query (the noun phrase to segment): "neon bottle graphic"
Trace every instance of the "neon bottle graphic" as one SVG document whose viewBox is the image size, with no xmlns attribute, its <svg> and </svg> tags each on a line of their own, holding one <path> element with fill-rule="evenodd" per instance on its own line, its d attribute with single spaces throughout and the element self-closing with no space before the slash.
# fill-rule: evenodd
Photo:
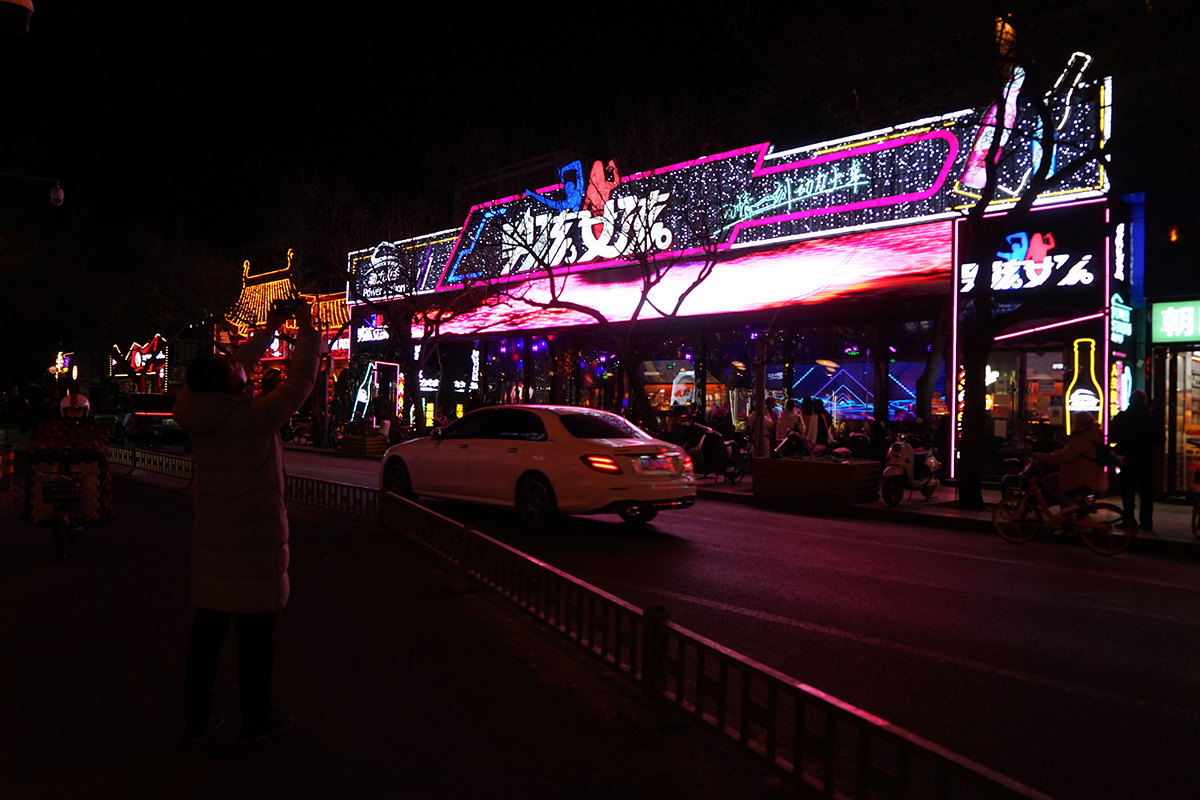
<svg viewBox="0 0 1200 800">
<path fill-rule="evenodd" d="M 963 185 L 976 189 L 982 189 L 986 181 L 986 158 L 996 132 L 998 112 L 997 105 L 992 105 L 985 114 L 973 148 L 960 180 Z M 1000 132 L 1000 146 L 997 152 L 997 162 L 1002 154 L 1017 116 L 1017 101 L 1025 76 L 1024 70 L 1018 66 L 1014 70 L 1005 90 L 1002 128 Z"/>
<path fill-rule="evenodd" d="M 1102 403 L 1103 391 L 1096 377 L 1095 349 L 1096 340 L 1089 338 L 1082 338 L 1074 341 L 1074 371 L 1065 395 L 1067 408 L 1066 429 L 1067 435 L 1071 434 L 1072 424 L 1071 415 L 1076 412 L 1090 412 L 1095 416 L 1097 423 L 1101 423 L 1103 418 L 1103 408 Z"/>
</svg>

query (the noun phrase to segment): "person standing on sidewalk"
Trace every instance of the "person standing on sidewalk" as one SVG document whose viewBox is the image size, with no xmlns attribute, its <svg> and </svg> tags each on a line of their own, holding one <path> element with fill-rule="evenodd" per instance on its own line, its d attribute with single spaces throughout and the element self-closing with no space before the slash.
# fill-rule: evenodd
<svg viewBox="0 0 1200 800">
<path fill-rule="evenodd" d="M 292 715 L 273 709 L 270 702 L 276 620 L 288 599 L 289 528 L 284 493 L 283 453 L 279 430 L 310 394 L 315 384 L 320 345 L 306 301 L 297 310 L 298 333 L 287 377 L 271 392 L 255 396 L 249 378 L 286 318 L 276 314 L 233 355 L 202 356 L 187 368 L 186 385 L 175 404 L 174 417 L 192 438 L 195 482 L 190 601 L 197 606 L 187 650 L 184 693 L 185 740 L 197 743 L 224 722 L 224 713 L 212 709 L 221 646 L 233 618 L 237 629 L 242 743 L 257 742 L 290 728 Z"/>
<path fill-rule="evenodd" d="M 1154 462 L 1156 449 L 1165 443 L 1166 437 L 1163 423 L 1150 412 L 1146 393 L 1139 389 L 1131 393 L 1127 408 L 1114 416 L 1110 424 L 1109 436 L 1117 453 L 1125 458 L 1120 471 L 1120 482 L 1123 504 L 1127 519 L 1133 519 L 1135 508 L 1135 496 L 1140 498 L 1139 530 L 1153 531 Z"/>
</svg>

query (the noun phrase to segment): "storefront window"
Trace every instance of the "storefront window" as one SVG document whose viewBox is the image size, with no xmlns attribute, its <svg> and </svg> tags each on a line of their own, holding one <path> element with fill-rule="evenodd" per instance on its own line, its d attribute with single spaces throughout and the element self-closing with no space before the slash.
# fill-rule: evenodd
<svg viewBox="0 0 1200 800">
<path fill-rule="evenodd" d="M 619 361 L 616 355 L 607 349 L 592 347 L 584 347 L 580 352 L 579 369 L 578 406 L 614 411 L 620 411 L 620 399 L 617 395 Z"/>
<path fill-rule="evenodd" d="M 1175 365 L 1177 385 L 1176 402 L 1172 411 L 1175 416 L 1173 441 L 1169 443 L 1169 453 L 1174 455 L 1175 491 L 1200 491 L 1200 485 L 1194 479 L 1196 471 L 1200 468 L 1200 351 L 1185 351 L 1175 355 Z M 1172 428 L 1168 420 L 1168 432 Z"/>
<path fill-rule="evenodd" d="M 529 337 L 528 345 L 529 349 L 526 377 L 530 387 L 529 396 L 527 401 L 536 404 L 547 404 L 551 402 L 553 363 L 549 343 L 545 337 Z"/>
</svg>

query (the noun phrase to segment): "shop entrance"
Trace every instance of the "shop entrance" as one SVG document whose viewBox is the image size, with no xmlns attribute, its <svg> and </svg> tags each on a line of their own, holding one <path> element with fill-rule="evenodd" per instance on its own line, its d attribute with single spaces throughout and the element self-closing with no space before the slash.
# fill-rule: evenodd
<svg viewBox="0 0 1200 800">
<path fill-rule="evenodd" d="M 1156 414 L 1162 417 L 1166 428 L 1165 491 L 1170 494 L 1200 492 L 1200 483 L 1194 480 L 1200 465 L 1200 348 L 1192 344 L 1188 349 L 1176 348 L 1155 348 L 1154 367 L 1153 405 Z"/>
<path fill-rule="evenodd" d="M 372 405 L 377 427 L 385 420 L 395 419 L 402 404 L 400 368 L 398 364 L 385 362 L 376 362 L 375 381 L 375 397 Z"/>
</svg>

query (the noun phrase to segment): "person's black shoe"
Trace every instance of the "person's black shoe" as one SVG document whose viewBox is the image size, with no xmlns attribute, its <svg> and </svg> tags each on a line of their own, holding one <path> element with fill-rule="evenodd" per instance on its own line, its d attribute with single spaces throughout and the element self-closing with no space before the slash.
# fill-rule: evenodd
<svg viewBox="0 0 1200 800">
<path fill-rule="evenodd" d="M 216 711 L 209 714 L 207 719 L 197 723 L 190 723 L 185 726 L 185 735 L 184 740 L 188 743 L 197 743 L 202 741 L 214 730 L 222 725 L 225 720 L 224 712 Z"/>
<path fill-rule="evenodd" d="M 1139 524 L 1138 529 L 1143 532 L 1153 532 L 1153 528 L 1152 524 L 1147 523 Z"/>
<path fill-rule="evenodd" d="M 285 712 L 272 709 L 264 722 L 254 725 L 243 725 L 239 740 L 243 744 L 257 743 L 287 730 L 293 725 L 294 719 L 292 715 Z"/>
</svg>

